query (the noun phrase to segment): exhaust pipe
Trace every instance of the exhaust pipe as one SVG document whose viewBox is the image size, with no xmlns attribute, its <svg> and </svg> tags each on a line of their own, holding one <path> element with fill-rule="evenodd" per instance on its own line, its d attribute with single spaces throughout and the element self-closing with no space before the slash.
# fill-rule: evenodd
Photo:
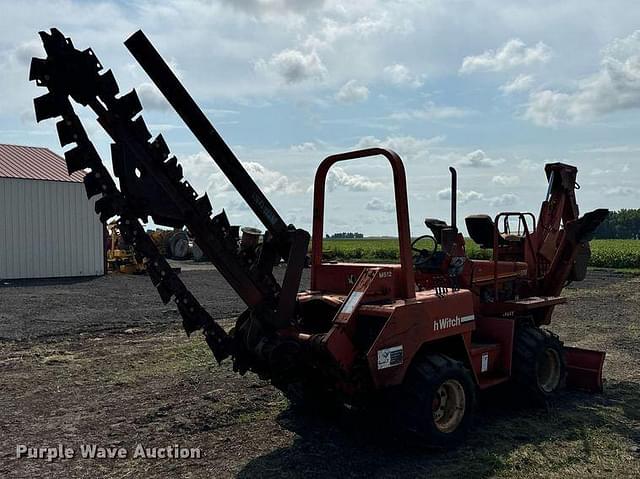
<svg viewBox="0 0 640 479">
<path fill-rule="evenodd" d="M 449 171 L 451 172 L 451 226 L 457 233 L 457 170 L 453 167 L 449 167 Z"/>
</svg>

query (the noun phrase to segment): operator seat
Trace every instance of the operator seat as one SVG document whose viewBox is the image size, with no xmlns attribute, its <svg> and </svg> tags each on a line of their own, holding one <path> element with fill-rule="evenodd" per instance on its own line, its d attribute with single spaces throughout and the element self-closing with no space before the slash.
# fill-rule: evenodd
<svg viewBox="0 0 640 479">
<path fill-rule="evenodd" d="M 449 227 L 446 222 L 438 219 L 432 218 L 426 218 L 424 221 L 425 225 L 430 229 L 432 233 L 434 238 L 438 244 L 442 244 L 442 230 Z"/>
<path fill-rule="evenodd" d="M 494 239 L 495 225 L 491 217 L 483 214 L 477 215 L 470 215 L 465 218 L 468 233 L 472 240 L 484 249 L 492 249 L 494 246 Z M 499 233 L 498 240 L 499 245 L 513 245 L 522 243 L 525 237 L 521 235 Z"/>
<path fill-rule="evenodd" d="M 483 214 L 477 215 L 470 215 L 465 218 L 465 221 L 468 233 L 472 240 L 482 248 L 486 249 L 493 248 L 494 244 L 494 236 L 495 226 L 493 221 L 490 216 Z"/>
</svg>

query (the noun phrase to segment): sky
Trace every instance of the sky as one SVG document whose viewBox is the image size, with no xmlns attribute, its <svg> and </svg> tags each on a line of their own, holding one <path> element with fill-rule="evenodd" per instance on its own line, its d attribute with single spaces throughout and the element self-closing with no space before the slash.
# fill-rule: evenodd
<svg viewBox="0 0 640 479">
<path fill-rule="evenodd" d="M 640 207 L 640 121 L 640 6 L 637 1 L 375 0 L 344 2 L 329 0 L 175 0 L 156 1 L 38 0 L 23 2 L 0 0 L 0 143 L 45 146 L 62 155 L 53 120 L 35 124 L 32 99 L 46 92 L 28 81 L 30 58 L 45 56 L 36 32 L 57 26 L 80 50 L 91 46 L 103 65 L 113 71 L 123 93 L 135 87 L 145 108 L 143 115 L 153 135 L 161 133 L 184 167 L 185 175 L 199 193 L 208 193 L 216 213 L 224 208 L 234 224 L 261 226 L 123 45 L 125 38 L 142 28 L 286 221 L 308 230 L 311 224 L 313 174 L 323 158 L 332 154 L 375 145 L 393 149 L 402 156 L 407 174 L 412 235 L 425 234 L 424 217 L 449 219 L 450 180 L 448 166 L 457 167 L 459 224 L 465 215 L 510 210 L 538 212 L 546 190 L 544 163 L 560 161 L 578 166 L 578 202 L 583 212 L 599 207 L 614 209 Z M 357 231 L 369 235 L 394 235 L 397 231 L 390 166 L 382 158 L 350 161 L 334 166 L 328 175 L 325 232 Z M 101 132 L 90 110 L 77 109 L 106 164 L 110 164 L 108 138 Z"/>
</svg>

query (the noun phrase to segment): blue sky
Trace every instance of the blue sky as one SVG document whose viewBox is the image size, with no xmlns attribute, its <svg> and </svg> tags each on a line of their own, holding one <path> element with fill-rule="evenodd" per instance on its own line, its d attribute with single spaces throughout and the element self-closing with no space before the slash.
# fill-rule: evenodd
<svg viewBox="0 0 640 479">
<path fill-rule="evenodd" d="M 408 176 L 413 235 L 424 232 L 423 217 L 448 217 L 448 165 L 459 168 L 459 214 L 520 210 L 537 212 L 546 188 L 542 165 L 549 161 L 565 161 L 579 166 L 580 209 L 640 207 L 640 150 L 638 112 L 640 105 L 640 7 L 635 1 L 428 1 L 406 0 L 342 2 L 327 0 L 186 0 L 146 1 L 34 0 L 27 3 L 0 0 L 3 14 L 0 20 L 0 142 L 44 146 L 60 153 L 53 122 L 34 123 L 31 98 L 43 93 L 27 81 L 29 57 L 43 55 L 36 32 L 55 25 L 81 48 L 91 46 L 106 67 L 113 70 L 123 92 L 136 87 L 145 107 L 143 114 L 153 133 L 162 133 L 183 164 L 187 177 L 200 193 L 209 192 L 215 210 L 225 208 L 234 223 L 249 225 L 257 222 L 175 114 L 168 107 L 121 42 L 141 27 L 170 64 L 283 216 L 300 227 L 310 228 L 311 186 L 315 169 L 324 156 L 358 147 L 380 145 L 395 149 L 404 159 Z M 357 230 L 370 235 L 395 233 L 390 172 L 382 160 L 349 163 L 332 171 L 325 229 L 329 232 Z M 80 114 L 108 163 L 108 142 L 87 111 Z"/>
</svg>

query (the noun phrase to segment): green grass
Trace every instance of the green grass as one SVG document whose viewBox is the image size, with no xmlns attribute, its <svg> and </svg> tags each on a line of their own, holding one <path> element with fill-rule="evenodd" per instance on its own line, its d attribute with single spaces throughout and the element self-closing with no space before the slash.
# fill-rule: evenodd
<svg viewBox="0 0 640 479">
<path fill-rule="evenodd" d="M 397 261 L 399 257 L 398 239 L 393 238 L 365 238 L 361 239 L 324 239 L 323 244 L 323 256 L 328 260 L 379 261 Z M 592 254 L 590 266 L 622 269 L 640 269 L 640 240 L 593 240 L 591 244 Z M 491 251 L 481 249 L 471 240 L 467 238 L 466 243 L 467 254 L 473 259 L 487 259 L 491 257 Z"/>
</svg>

